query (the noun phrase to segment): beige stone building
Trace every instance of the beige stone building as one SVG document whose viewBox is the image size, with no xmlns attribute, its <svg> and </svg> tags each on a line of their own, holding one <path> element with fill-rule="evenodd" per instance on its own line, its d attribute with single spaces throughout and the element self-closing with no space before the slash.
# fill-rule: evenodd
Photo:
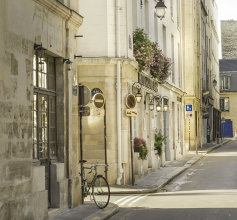
<svg viewBox="0 0 237 220">
<path fill-rule="evenodd" d="M 78 12 L 78 2 L 73 0 L 68 1 L 44 0 L 31 1 L 19 0 L 2 0 L 0 4 L 0 61 L 1 65 L 0 84 L 0 100 L 1 104 L 0 131 L 0 219 L 48 219 L 48 208 L 61 210 L 78 205 L 80 201 L 80 187 L 78 173 L 78 132 L 78 97 L 74 96 L 72 92 L 73 81 L 76 77 L 76 66 L 74 60 L 74 54 L 78 54 L 77 43 L 75 36 L 82 22 L 82 17 Z M 69 58 L 73 62 L 71 71 L 67 62 Z"/>
<path fill-rule="evenodd" d="M 77 68 L 79 83 L 87 86 L 93 91 L 101 91 L 106 99 L 105 109 L 98 114 L 94 113 L 94 104 L 89 104 L 91 116 L 84 116 L 82 120 L 83 140 L 83 157 L 91 163 L 100 162 L 105 162 L 109 163 L 108 179 L 110 183 L 125 184 L 132 182 L 132 176 L 139 177 L 157 168 L 166 161 L 174 160 L 182 156 L 188 150 L 183 145 L 183 116 L 184 112 L 183 69 L 181 54 L 182 43 L 181 38 L 181 1 L 167 1 L 167 12 L 165 17 L 161 22 L 155 13 L 155 1 L 147 0 L 139 1 L 135 0 L 131 1 L 120 0 L 116 1 L 104 0 L 93 2 L 94 8 L 91 7 L 92 1 L 80 0 L 80 12 L 85 18 L 79 33 L 84 37 L 79 39 L 79 48 L 82 58 L 77 59 Z M 133 54 L 132 35 L 137 27 L 143 28 L 153 42 L 158 42 L 165 55 L 172 58 L 173 67 L 172 74 L 164 84 L 160 84 L 152 78 L 149 72 L 144 71 L 138 74 L 138 66 Z M 142 102 L 136 104 L 137 117 L 129 118 L 126 114 L 127 107 L 126 98 L 128 94 L 137 94 L 136 83 L 141 84 Z M 148 158 L 142 162 L 138 157 L 138 153 L 133 153 L 133 141 L 135 137 L 143 138 L 147 142 L 148 152 Z M 161 158 L 157 156 L 154 147 L 154 136 L 160 130 L 167 138 Z M 154 101 L 153 107 L 158 104 L 156 97 L 162 98 L 162 103 L 168 105 L 168 111 L 151 111 L 149 107 L 150 101 Z"/>
<path fill-rule="evenodd" d="M 203 143 L 206 143 L 209 135 L 209 141 L 214 140 L 218 137 L 220 137 L 220 122 L 219 99 L 218 56 L 218 50 L 219 38 L 217 34 L 217 11 L 217 7 L 215 1 L 192 1 L 184 0 L 182 6 L 184 11 L 183 16 L 183 53 L 184 67 L 185 99 L 185 105 L 190 104 L 193 108 L 191 119 L 185 113 L 185 144 L 191 149 L 195 149 L 202 146 Z"/>
<path fill-rule="evenodd" d="M 236 42 L 236 37 L 237 21 L 231 20 L 226 21 L 221 21 L 221 26 L 222 48 L 222 55 L 223 59 L 220 60 L 220 86 L 221 94 L 220 103 L 222 123 L 221 124 L 222 137 L 233 137 L 237 135 L 237 131 L 236 108 L 236 96 L 237 88 L 236 90 L 237 76 L 237 65 Z"/>
</svg>

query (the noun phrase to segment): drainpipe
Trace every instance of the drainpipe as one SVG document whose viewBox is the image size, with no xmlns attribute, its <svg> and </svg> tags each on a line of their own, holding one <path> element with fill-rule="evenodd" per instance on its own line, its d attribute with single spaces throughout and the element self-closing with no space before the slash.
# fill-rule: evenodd
<svg viewBox="0 0 237 220">
<path fill-rule="evenodd" d="M 121 185 L 122 174 L 123 172 L 121 156 L 121 62 L 119 59 L 117 62 L 117 133 L 118 153 L 118 165 L 117 182 L 116 180 L 117 185 Z M 120 15 L 120 0 L 115 0 L 116 2 L 116 46 L 117 58 L 120 58 Z"/>
<path fill-rule="evenodd" d="M 66 126 L 66 177 L 67 177 L 69 181 L 68 188 L 68 207 L 71 208 L 72 201 L 71 200 L 72 196 L 71 191 L 71 185 L 70 174 L 69 155 L 70 152 L 69 147 L 69 125 L 70 127 L 69 120 L 70 120 L 69 115 L 69 93 L 69 77 L 68 70 L 66 67 L 66 74 L 65 78 L 66 88 Z M 72 16 L 72 12 L 71 10 L 70 14 L 65 23 L 66 32 L 65 45 L 66 46 L 65 55 L 67 57 L 69 57 L 69 20 L 70 20 Z"/>
</svg>

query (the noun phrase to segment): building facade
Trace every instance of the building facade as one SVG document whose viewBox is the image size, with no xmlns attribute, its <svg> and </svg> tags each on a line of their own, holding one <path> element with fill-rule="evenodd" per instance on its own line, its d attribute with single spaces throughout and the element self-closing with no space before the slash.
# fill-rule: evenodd
<svg viewBox="0 0 237 220">
<path fill-rule="evenodd" d="M 237 93 L 236 83 L 237 79 L 237 59 L 222 59 L 219 61 L 220 65 L 220 85 L 221 95 L 220 99 L 221 119 L 222 117 L 221 125 L 222 137 L 233 137 L 237 135 L 237 126 L 236 113 L 236 109 L 237 101 L 236 103 Z"/>
<path fill-rule="evenodd" d="M 222 48 L 222 58 L 224 59 L 219 60 L 220 76 L 220 88 L 221 94 L 220 101 L 221 117 L 222 119 L 221 123 L 221 127 L 222 137 L 231 137 L 236 136 L 236 132 L 237 124 L 235 117 L 236 113 L 236 85 L 235 87 L 236 78 L 237 62 L 236 60 L 237 56 L 235 48 L 236 43 L 235 32 L 237 28 L 237 21 L 231 20 L 226 21 L 221 21 L 221 26 Z"/>
<path fill-rule="evenodd" d="M 140 1 L 135 0 L 131 1 L 120 0 L 114 1 L 97 1 L 94 8 L 90 7 L 91 1 L 80 0 L 80 13 L 86 17 L 84 24 L 79 30 L 83 37 L 79 39 L 79 49 L 83 57 L 78 59 L 78 77 L 80 83 L 87 86 L 92 90 L 98 89 L 104 94 L 106 102 L 105 109 L 100 116 L 91 114 L 87 117 L 83 117 L 83 148 L 84 156 L 90 163 L 106 161 L 109 165 L 108 178 L 110 183 L 124 184 L 131 183 L 133 178 L 143 175 L 157 168 L 166 161 L 177 159 L 187 150 L 183 148 L 183 94 L 184 96 L 182 80 L 183 80 L 181 52 L 181 2 L 165 1 L 168 9 L 165 17 L 161 22 L 155 13 L 156 2 L 148 0 Z M 151 41 L 158 43 L 164 54 L 172 59 L 172 74 L 164 84 L 160 84 L 146 71 L 140 72 L 133 53 L 133 34 L 136 28 L 143 28 Z M 138 82 L 141 87 L 142 101 L 136 104 L 137 117 L 130 118 L 126 114 L 127 107 L 125 98 L 130 94 L 136 94 L 137 90 L 135 86 Z M 133 152 L 133 141 L 135 137 L 145 139 L 148 150 L 148 158 L 143 161 L 138 158 L 138 153 Z M 154 141 L 155 135 L 159 130 L 167 137 L 162 156 L 158 157 L 154 149 Z M 154 100 L 153 109 L 158 103 L 157 97 L 169 106 L 169 110 L 160 112 L 149 110 L 149 103 Z M 106 129 L 99 129 L 105 122 Z M 98 124 L 93 121 L 96 116 Z M 172 121 L 179 122 L 174 125 Z"/>
<path fill-rule="evenodd" d="M 0 135 L 0 170 L 0 219 L 48 219 L 48 208 L 56 208 L 61 210 L 78 205 L 80 201 L 80 187 L 77 167 L 78 161 L 78 136 L 74 133 L 79 133 L 78 126 L 78 121 L 77 100 L 72 94 L 71 86 L 76 69 L 74 64 L 70 72 L 64 59 L 72 59 L 77 52 L 77 44 L 74 38 L 82 22 L 82 17 L 78 12 L 78 4 L 75 0 L 66 2 L 53 0 L 25 1 L 4 1 L 0 2 L 0 40 L 0 61 L 2 69 L 0 77 L 0 98 L 1 102 Z"/>
<path fill-rule="evenodd" d="M 183 43 L 184 74 L 185 92 L 186 92 L 185 99 L 186 100 L 185 104 L 191 104 L 193 107 L 193 113 L 190 119 L 185 116 L 187 120 L 185 120 L 185 139 L 190 149 L 196 149 L 204 144 L 213 140 L 220 136 L 220 122 L 219 99 L 218 54 L 218 50 L 219 38 L 217 34 L 217 23 L 218 19 L 217 8 L 215 1 L 183 1 Z"/>
<path fill-rule="evenodd" d="M 220 96 L 219 85 L 219 66 L 218 47 L 220 42 L 218 34 L 218 11 L 217 6 L 215 1 L 201 1 L 201 55 L 202 89 L 202 143 L 206 143 L 208 142 L 217 140 L 220 136 L 220 115 L 219 100 Z"/>
</svg>

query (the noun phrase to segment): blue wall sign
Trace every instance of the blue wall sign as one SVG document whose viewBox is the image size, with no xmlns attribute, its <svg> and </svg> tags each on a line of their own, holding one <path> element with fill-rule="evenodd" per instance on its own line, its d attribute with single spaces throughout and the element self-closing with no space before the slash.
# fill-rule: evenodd
<svg viewBox="0 0 237 220">
<path fill-rule="evenodd" d="M 189 104 L 185 105 L 185 111 L 189 112 L 192 111 L 192 104 Z"/>
</svg>

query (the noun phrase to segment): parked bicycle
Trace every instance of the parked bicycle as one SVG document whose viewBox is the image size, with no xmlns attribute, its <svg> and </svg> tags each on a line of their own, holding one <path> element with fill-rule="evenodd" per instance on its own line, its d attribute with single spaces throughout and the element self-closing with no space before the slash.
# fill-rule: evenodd
<svg viewBox="0 0 237 220">
<path fill-rule="evenodd" d="M 108 165 L 106 164 L 93 164 L 89 167 L 86 167 L 82 166 L 82 171 L 83 172 L 79 173 L 82 179 L 82 188 L 83 198 L 87 197 L 88 195 L 93 196 L 93 199 L 96 205 L 101 209 L 105 208 L 108 205 L 110 197 L 110 188 L 108 183 L 105 177 L 101 175 L 98 175 L 97 171 L 97 167 L 100 166 L 104 166 L 107 170 Z M 89 183 L 87 180 L 85 169 L 90 170 L 89 173 L 89 174 L 93 172 L 94 174 L 91 182 Z M 78 162 L 82 163 L 82 165 L 88 161 L 84 160 L 81 160 Z"/>
</svg>

